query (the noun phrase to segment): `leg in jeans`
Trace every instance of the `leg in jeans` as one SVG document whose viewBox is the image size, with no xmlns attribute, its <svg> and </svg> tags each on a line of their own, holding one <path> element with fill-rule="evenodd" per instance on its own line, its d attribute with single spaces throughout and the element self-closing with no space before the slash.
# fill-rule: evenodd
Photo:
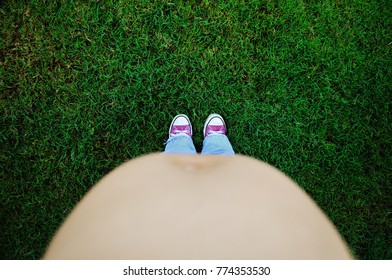
<svg viewBox="0 0 392 280">
<path fill-rule="evenodd" d="M 224 120 L 222 116 L 218 114 L 211 114 L 207 119 L 204 126 L 204 137 L 202 153 L 204 155 L 234 155 L 234 151 L 231 144 L 226 135 L 227 131 L 226 126 Z"/>
<path fill-rule="evenodd" d="M 195 154 L 197 153 L 194 145 L 193 142 L 192 138 L 184 134 L 185 135 L 180 135 L 173 137 L 172 137 L 167 141 L 165 149 L 164 154 Z"/>
<path fill-rule="evenodd" d="M 165 149 L 164 154 L 197 154 L 196 150 L 192 140 L 192 132 L 193 134 L 191 122 L 187 116 L 183 114 L 178 114 L 180 115 L 175 116 L 172 121 L 169 130 L 169 139 L 167 140 Z"/>
<path fill-rule="evenodd" d="M 233 155 L 235 154 L 231 144 L 226 135 L 220 134 L 213 134 L 206 137 L 203 142 L 203 148 L 201 153 L 204 155 Z"/>
</svg>

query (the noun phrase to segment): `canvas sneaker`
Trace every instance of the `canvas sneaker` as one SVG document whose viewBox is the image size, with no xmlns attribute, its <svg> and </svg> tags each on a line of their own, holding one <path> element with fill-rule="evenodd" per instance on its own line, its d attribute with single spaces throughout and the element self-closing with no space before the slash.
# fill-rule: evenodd
<svg viewBox="0 0 392 280">
<path fill-rule="evenodd" d="M 209 115 L 205 123 L 203 133 L 204 131 L 204 137 L 206 137 L 213 134 L 219 134 L 226 135 L 227 132 L 226 127 L 224 120 L 222 116 L 218 114 L 212 114 L 210 115 Z"/>
<path fill-rule="evenodd" d="M 177 136 L 182 134 L 187 136 L 192 137 L 193 132 L 192 131 L 192 127 L 191 123 L 189 119 L 186 115 L 182 114 L 179 114 L 174 117 L 171 123 L 169 130 L 169 138 Z"/>
</svg>

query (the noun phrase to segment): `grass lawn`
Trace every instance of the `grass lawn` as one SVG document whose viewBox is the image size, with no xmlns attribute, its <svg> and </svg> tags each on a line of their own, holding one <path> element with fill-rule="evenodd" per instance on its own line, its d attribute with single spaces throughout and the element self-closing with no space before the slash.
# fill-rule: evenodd
<svg viewBox="0 0 392 280">
<path fill-rule="evenodd" d="M 299 184 L 318 204 L 336 225 L 358 259 L 392 259 L 391 187 L 392 177 L 391 145 L 392 141 L 391 109 L 392 77 L 392 6 L 389 0 L 283 1 L 189 1 L 182 3 L 162 1 L 13 1 L 0 1 L 1 38 L 0 43 L 0 176 L 0 259 L 38 259 L 43 255 L 46 245 L 69 212 L 81 198 L 100 178 L 125 161 L 147 153 L 163 151 L 169 125 L 174 114 L 185 113 L 191 118 L 195 131 L 194 140 L 199 152 L 202 141 L 202 128 L 206 117 L 213 112 L 222 114 L 226 119 L 230 139 L 236 152 L 266 161 L 284 172 Z"/>
</svg>

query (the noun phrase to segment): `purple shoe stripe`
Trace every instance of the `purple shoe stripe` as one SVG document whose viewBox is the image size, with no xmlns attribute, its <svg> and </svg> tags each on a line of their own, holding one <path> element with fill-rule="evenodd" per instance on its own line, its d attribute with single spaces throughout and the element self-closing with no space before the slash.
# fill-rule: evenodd
<svg viewBox="0 0 392 280">
<path fill-rule="evenodd" d="M 221 125 L 216 126 L 212 125 L 208 125 L 206 129 L 207 133 L 206 131 L 206 136 L 208 136 L 210 134 L 215 132 L 216 133 L 226 134 L 226 130 L 225 126 Z"/>
<path fill-rule="evenodd" d="M 191 132 L 191 126 L 189 125 L 173 125 L 171 129 L 170 134 L 176 135 L 177 134 L 184 133 L 191 137 L 192 137 Z"/>
<path fill-rule="evenodd" d="M 173 128 L 171 129 L 182 130 L 190 130 L 190 126 L 188 125 L 173 125 Z"/>
</svg>

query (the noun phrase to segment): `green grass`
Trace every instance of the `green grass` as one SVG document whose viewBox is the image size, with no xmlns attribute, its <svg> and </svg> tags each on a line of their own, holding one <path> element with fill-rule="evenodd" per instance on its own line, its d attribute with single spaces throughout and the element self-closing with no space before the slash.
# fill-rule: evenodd
<svg viewBox="0 0 392 280">
<path fill-rule="evenodd" d="M 4 1 L 0 3 L 1 36 L 0 55 L 1 122 L 0 127 L 1 160 L 0 219 L 0 259 L 40 259 L 53 234 L 76 203 L 103 176 L 126 160 L 148 153 L 162 151 L 171 119 L 178 113 L 188 114 L 196 131 L 194 141 L 199 151 L 202 143 L 202 129 L 205 118 L 213 111 L 222 114 L 227 121 L 230 139 L 236 152 L 263 160 L 277 167 L 296 181 L 318 204 L 336 225 L 358 259 L 392 259 L 391 193 L 392 171 L 391 147 L 392 13 L 389 1 L 362 0 L 310 1 L 189 1 L 183 3 L 132 1 L 40 1 Z"/>
</svg>

